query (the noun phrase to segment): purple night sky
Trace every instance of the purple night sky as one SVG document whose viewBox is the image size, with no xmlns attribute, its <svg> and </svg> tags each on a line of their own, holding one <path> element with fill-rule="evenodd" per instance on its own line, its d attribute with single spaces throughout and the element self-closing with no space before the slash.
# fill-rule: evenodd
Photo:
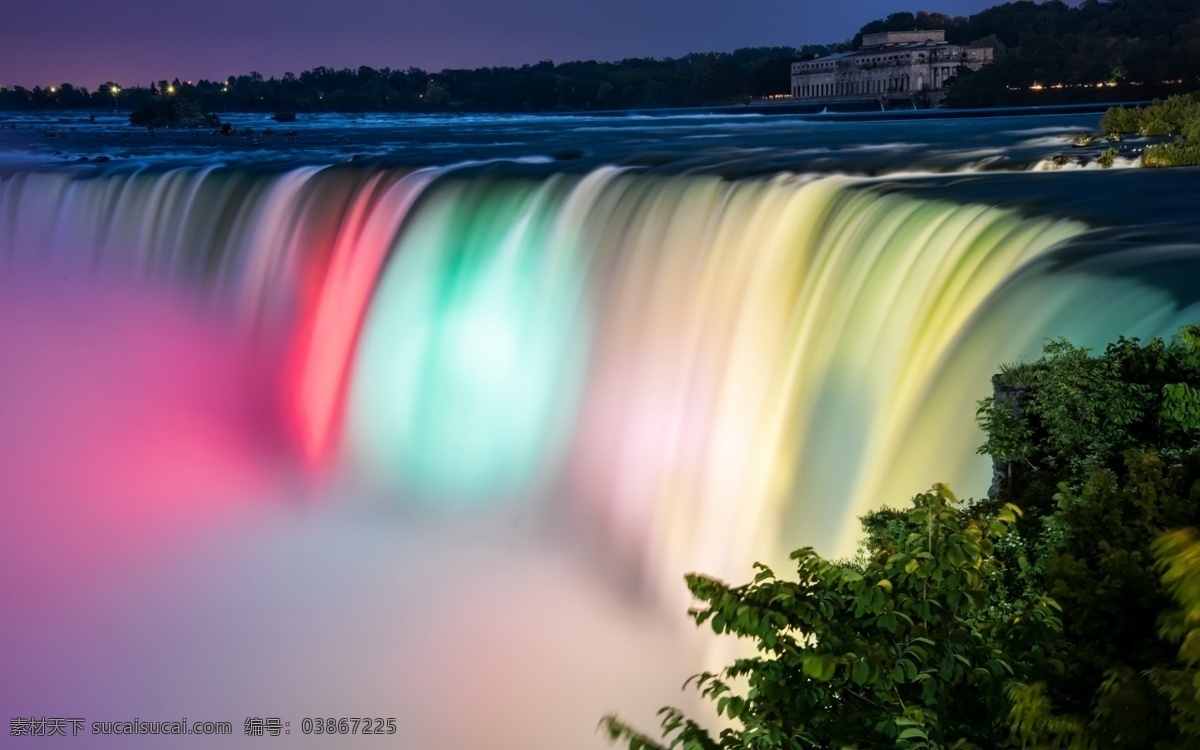
<svg viewBox="0 0 1200 750">
<path fill-rule="evenodd" d="M 269 77 L 319 66 L 440 69 L 532 63 L 547 57 L 559 62 L 582 59 L 612 60 L 633 56 L 662 57 L 702 51 L 729 51 L 742 46 L 818 44 L 848 38 L 865 22 L 906 8 L 902 0 L 843 0 L 834 4 L 812 0 L 549 0 L 441 0 L 418 3 L 388 0 L 125 0 L 102 4 L 91 0 L 42 0 L 7 3 L 0 20 L 0 85 L 48 86 L 66 82 L 93 87 L 106 80 L 141 85 L 160 78 L 219 79 L 256 70 Z M 997 4 L 999 0 L 944 0 L 927 10 L 963 15 Z"/>
</svg>

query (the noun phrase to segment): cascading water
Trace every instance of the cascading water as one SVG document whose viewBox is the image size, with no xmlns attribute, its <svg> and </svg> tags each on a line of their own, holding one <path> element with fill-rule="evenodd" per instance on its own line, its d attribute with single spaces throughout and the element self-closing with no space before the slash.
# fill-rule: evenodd
<svg viewBox="0 0 1200 750">
<path fill-rule="evenodd" d="M 732 181 L 709 176 L 654 176 L 607 167 L 587 174 L 533 177 L 341 167 L 268 172 L 209 168 L 83 174 L 65 171 L 16 174 L 0 183 L 1 249 L 8 265 L 52 261 L 76 272 L 111 268 L 199 288 L 214 308 L 233 308 L 248 326 L 286 335 L 288 352 L 278 381 L 285 419 L 307 462 L 417 502 L 459 505 L 544 502 L 595 533 L 657 586 L 674 589 L 680 571 L 698 569 L 736 577 L 755 559 L 774 559 L 800 543 L 843 555 L 853 543 L 856 515 L 945 479 L 979 493 L 986 465 L 975 457 L 971 407 L 998 362 L 1035 351 L 1041 337 L 1061 332 L 1067 313 L 1036 302 L 1025 313 L 1040 319 L 1017 335 L 997 334 L 983 313 L 1022 289 L 997 293 L 1029 263 L 1087 229 L 1075 220 L 1025 217 L 1014 211 L 878 192 L 852 178 L 783 176 Z M 1169 332 L 1182 314 L 1160 314 L 1147 329 L 1145 307 L 1134 305 L 1092 327 L 1066 326 L 1089 341 L 1121 332 Z M 964 373 L 952 387 L 943 384 L 945 371 Z"/>
<path fill-rule="evenodd" d="M 224 718 L 273 709 L 301 715 L 401 715 L 402 747 L 584 747 L 598 716 L 615 708 L 628 717 L 677 699 L 678 680 L 697 664 L 687 637 L 613 593 L 603 574 L 615 568 L 678 614 L 686 594 L 679 577 L 691 569 L 745 581 L 754 559 L 774 563 L 800 544 L 834 556 L 851 551 L 858 514 L 948 480 L 962 496 L 983 493 L 989 469 L 971 416 L 999 363 L 1036 354 L 1047 335 L 1098 346 L 1118 335 L 1163 335 L 1198 317 L 1194 245 L 1116 236 L 1081 220 L 943 197 L 910 182 L 787 174 L 736 179 L 608 167 L 577 173 L 495 164 L 413 169 L 356 164 L 322 168 L 74 168 L 16 171 L 0 178 L 0 473 L 8 495 L 0 595 L 13 605 L 16 652 L 0 654 L 15 680 L 0 693 L 18 715 L 82 705 L 93 719 L 118 720 L 133 707 L 145 718 Z M 528 732 L 528 701 L 552 702 L 556 719 Z"/>
</svg>

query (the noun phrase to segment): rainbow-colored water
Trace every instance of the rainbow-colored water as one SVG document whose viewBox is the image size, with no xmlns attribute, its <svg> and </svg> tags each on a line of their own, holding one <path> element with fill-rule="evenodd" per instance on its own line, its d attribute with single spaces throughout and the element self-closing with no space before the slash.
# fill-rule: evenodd
<svg viewBox="0 0 1200 750">
<path fill-rule="evenodd" d="M 540 567 L 477 528 L 591 550 L 581 565 L 616 571 L 673 608 L 682 601 L 681 574 L 692 569 L 742 579 L 756 558 L 776 562 L 800 544 L 837 556 L 853 549 L 856 515 L 947 480 L 965 495 L 983 492 L 988 470 L 971 417 L 998 363 L 1035 352 L 1048 334 L 1096 344 L 1119 334 L 1170 333 L 1198 310 L 1119 272 L 1064 268 L 1060 254 L 1090 229 L 1076 220 L 885 190 L 869 180 L 788 175 L 733 180 L 701 174 L 667 176 L 609 167 L 582 174 L 526 172 L 476 165 L 411 171 L 368 166 L 266 170 L 222 168 L 19 172 L 0 181 L 0 265 L 5 286 L 0 343 L 8 358 L 0 383 L 8 419 L 0 424 L 0 470 L 11 515 L 1 595 L 23 606 L 11 623 L 23 648 L 52 648 L 82 631 L 47 591 L 74 592 L 132 575 L 136 580 L 174 556 L 206 562 L 196 579 L 216 587 L 226 550 L 293 594 L 278 599 L 285 611 L 322 588 L 362 619 L 385 615 L 395 632 L 300 608 L 294 646 L 301 650 L 344 636 L 366 644 L 434 637 L 430 621 L 405 624 L 404 607 L 366 608 L 370 582 L 407 580 L 406 607 L 433 608 L 451 633 L 459 610 L 421 587 L 440 579 L 464 592 L 463 618 L 497 595 L 478 588 L 481 566 L 524 576 Z M 235 639 L 240 660 L 279 666 L 291 651 L 238 640 L 219 611 L 256 612 L 245 597 L 226 604 L 217 587 L 199 598 L 214 637 L 153 617 L 155 632 L 178 635 L 202 652 Z M 418 680 L 467 680 L 491 657 L 480 653 L 414 669 Z M 354 650 L 346 663 L 323 664 L 333 693 L 370 661 Z M 303 580 L 290 580 L 254 540 L 305 560 Z M 492 619 L 527 635 L 553 614 L 525 621 L 495 601 Z M 314 526 L 260 516 L 270 498 L 283 499 Z M 135 681 L 160 672 L 116 660 L 102 667 Z M 406 527 L 391 542 L 354 512 Z M 29 694 L 44 701 L 76 694 L 48 682 Z M 39 661 L 15 656 L 12 673 L 31 679 Z M 345 528 L 345 512 L 355 518 L 343 544 L 318 529 Z M 318 711 L 320 690 L 287 698 Z M 136 611 L 135 587 L 119 586 L 122 606 Z M 395 687 L 380 676 L 364 694 L 386 694 Z M 584 679 L 597 665 L 587 659 L 570 673 Z M 54 661 L 48 673 L 64 679 L 70 665 Z M 267 695 L 280 684 L 263 679 L 254 690 Z M 472 559 L 470 573 L 447 560 Z M 121 629 L 119 615 L 96 627 Z M 433 551 L 424 533 L 447 542 Z M 523 642 L 511 632 L 492 643 Z"/>
</svg>

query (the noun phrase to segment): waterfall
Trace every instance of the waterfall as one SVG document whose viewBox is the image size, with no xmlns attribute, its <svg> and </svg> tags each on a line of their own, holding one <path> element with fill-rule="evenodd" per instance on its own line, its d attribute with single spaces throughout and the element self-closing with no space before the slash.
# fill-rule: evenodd
<svg viewBox="0 0 1200 750">
<path fill-rule="evenodd" d="M 471 509 L 506 503 L 542 508 L 591 535 L 653 588 L 674 592 L 685 569 L 744 579 L 753 559 L 779 562 L 793 546 L 812 545 L 831 555 L 852 550 L 859 514 L 949 480 L 966 496 L 986 488 L 987 461 L 977 455 L 973 407 L 999 362 L 1036 353 L 1044 336 L 1067 335 L 1095 345 L 1120 334 L 1168 334 L 1194 310 L 1143 284 L 1111 274 L 1064 270 L 1047 260 L 1090 229 L 1080 221 L 879 188 L 866 179 L 781 175 L 732 180 L 710 175 L 663 175 L 609 167 L 582 174 L 446 168 L 415 170 L 353 165 L 323 168 L 68 169 L 11 173 L 0 180 L 0 269 L 48 266 L 66 273 L 133 276 L 193 294 L 207 313 L 232 317 L 264 342 L 285 349 L 278 375 L 279 416 L 312 474 L 383 489 L 401 502 Z"/>
</svg>

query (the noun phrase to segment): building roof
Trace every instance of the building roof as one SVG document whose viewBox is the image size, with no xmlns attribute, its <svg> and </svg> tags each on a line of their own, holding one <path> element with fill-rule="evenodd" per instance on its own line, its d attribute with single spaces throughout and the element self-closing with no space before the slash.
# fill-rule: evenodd
<svg viewBox="0 0 1200 750">
<path fill-rule="evenodd" d="M 951 50 L 962 49 L 967 46 L 942 42 L 926 42 L 891 44 L 884 46 L 879 46 L 846 52 L 836 53 L 796 63 L 794 65 L 804 66 L 863 57 L 872 57 L 883 54 L 916 52 L 938 50 Z"/>
<path fill-rule="evenodd" d="M 848 52 L 843 52 L 822 56 L 809 61 L 800 61 L 803 62 L 815 62 L 820 61 L 824 62 L 828 61 L 848 58 L 856 56 L 861 53 L 858 51 L 852 51 Z"/>
<path fill-rule="evenodd" d="M 928 42 L 945 43 L 945 31 L 941 29 L 934 30 L 923 30 L 889 31 L 862 35 L 862 47 L 884 46 L 894 44 L 902 44 Z"/>
</svg>

